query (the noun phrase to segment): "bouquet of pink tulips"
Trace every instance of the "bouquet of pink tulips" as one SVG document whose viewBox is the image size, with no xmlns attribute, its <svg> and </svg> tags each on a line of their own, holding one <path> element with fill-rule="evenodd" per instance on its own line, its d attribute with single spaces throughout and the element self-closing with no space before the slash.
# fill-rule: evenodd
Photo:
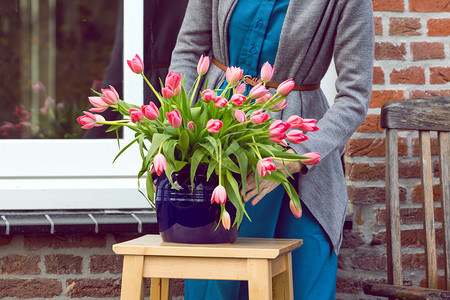
<svg viewBox="0 0 450 300">
<path fill-rule="evenodd" d="M 230 229 L 230 217 L 224 206 L 226 201 L 231 201 L 236 208 L 236 217 L 233 225 L 239 226 L 246 213 L 244 203 L 247 174 L 254 173 L 258 190 L 260 178 L 282 183 L 291 200 L 290 205 L 291 210 L 296 217 L 301 217 L 301 208 L 298 195 L 286 176 L 277 166 L 276 161 L 300 161 L 304 164 L 314 164 L 320 161 L 320 153 L 311 153 L 300 155 L 287 152 L 287 139 L 292 143 L 301 143 L 309 138 L 302 131 L 318 131 L 315 120 L 292 116 L 286 122 L 271 119 L 268 112 L 282 110 L 287 105 L 286 97 L 294 88 L 294 82 L 289 79 L 279 85 L 275 95 L 271 95 L 264 84 L 271 80 L 274 68 L 268 63 L 264 64 L 261 73 L 262 82 L 253 87 L 248 94 L 244 95 L 246 88 L 242 69 L 230 66 L 226 72 L 227 87 L 221 90 L 205 89 L 199 93 L 198 89 L 201 78 L 208 70 L 210 61 L 209 57 L 200 57 L 197 68 L 198 76 L 189 93 L 185 90 L 183 76 L 170 71 L 159 93 L 144 76 L 142 59 L 137 55 L 127 63 L 133 72 L 142 76 L 159 100 L 160 109 L 153 103 L 139 107 L 122 101 L 114 88 L 104 89 L 94 97 L 88 97 L 94 108 L 77 119 L 85 130 L 96 126 L 109 125 L 108 131 L 117 131 L 121 126 L 126 126 L 135 132 L 135 137 L 130 143 L 120 150 L 116 158 L 133 144 L 138 143 L 143 163 L 138 178 L 147 173 L 146 185 L 149 201 L 154 208 L 154 190 L 151 173 L 155 172 L 159 176 L 164 172 L 174 187 L 171 174 L 179 171 L 186 165 L 190 165 L 191 185 L 200 162 L 208 164 L 207 177 L 214 173 L 218 176 L 219 182 L 212 195 L 211 201 L 222 205 L 221 221 L 225 228 Z M 100 115 L 90 112 L 102 112 L 109 107 L 120 112 L 125 118 L 121 120 L 107 121 Z M 239 183 L 235 178 L 237 174 L 241 179 Z M 292 177 L 289 172 L 285 167 L 285 173 Z M 146 141 L 151 142 L 150 146 L 145 145 Z M 239 190 L 243 191 L 242 197 Z"/>
</svg>

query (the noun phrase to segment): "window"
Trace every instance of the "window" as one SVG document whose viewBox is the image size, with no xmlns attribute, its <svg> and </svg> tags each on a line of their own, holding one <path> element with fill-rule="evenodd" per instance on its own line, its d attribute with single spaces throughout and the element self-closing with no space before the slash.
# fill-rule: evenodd
<svg viewBox="0 0 450 300">
<path fill-rule="evenodd" d="M 27 209 L 149 208 L 145 198 L 137 192 L 137 175 L 140 165 L 138 152 L 128 151 L 113 164 L 113 160 L 118 151 L 116 139 L 86 139 L 75 122 L 76 116 L 82 115 L 83 105 L 88 103 L 87 97 L 93 94 L 89 90 L 92 84 L 98 88 L 97 80 L 101 80 L 108 63 L 114 40 L 115 25 L 122 0 L 79 0 L 75 1 L 53 0 L 38 1 L 30 0 L 0 2 L 0 72 L 4 78 L 0 84 L 0 123 L 2 136 L 0 143 L 0 206 L 2 210 Z M 135 12 L 142 12 L 143 0 L 123 0 L 123 17 L 124 57 L 133 57 L 136 52 L 142 56 L 143 42 L 143 16 Z M 125 72 L 122 97 L 137 104 L 143 103 L 143 81 L 130 72 Z M 130 139 L 130 132 L 124 131 L 120 146 L 125 146 Z M 128 68 L 122 59 L 122 66 Z"/>
</svg>

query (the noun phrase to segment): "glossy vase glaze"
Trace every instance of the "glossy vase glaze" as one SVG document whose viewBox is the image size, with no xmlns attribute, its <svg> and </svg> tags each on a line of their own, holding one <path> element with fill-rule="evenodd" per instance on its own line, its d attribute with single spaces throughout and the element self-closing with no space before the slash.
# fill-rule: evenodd
<svg viewBox="0 0 450 300">
<path fill-rule="evenodd" d="M 230 230 L 226 230 L 220 223 L 217 227 L 220 218 L 221 208 L 219 204 L 211 203 L 212 192 L 218 183 L 217 178 L 211 176 L 210 180 L 206 182 L 206 170 L 207 166 L 200 165 L 197 170 L 194 182 L 193 192 L 191 192 L 190 173 L 189 165 L 177 173 L 172 176 L 174 184 L 180 189 L 178 190 L 174 189 L 164 173 L 160 175 L 156 181 L 157 190 L 156 195 L 156 209 L 159 231 L 163 241 L 167 242 L 186 243 L 212 244 L 217 243 L 231 243 L 236 240 L 238 233 L 237 226 L 233 226 Z M 227 200 L 226 209 L 231 217 L 231 225 L 234 222 L 236 211 L 231 202 Z"/>
</svg>

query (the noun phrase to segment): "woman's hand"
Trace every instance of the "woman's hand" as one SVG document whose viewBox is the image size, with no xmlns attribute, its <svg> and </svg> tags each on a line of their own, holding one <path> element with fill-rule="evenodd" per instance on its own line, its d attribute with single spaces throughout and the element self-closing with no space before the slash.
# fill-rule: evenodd
<svg viewBox="0 0 450 300">
<path fill-rule="evenodd" d="M 262 198 L 273 190 L 282 183 L 278 182 L 273 182 L 268 180 L 260 179 L 260 191 L 259 195 L 256 185 L 255 178 L 255 174 L 253 173 L 247 177 L 246 192 L 245 202 L 249 201 L 253 197 L 254 197 L 251 203 L 252 205 L 256 205 Z M 301 162 L 297 161 L 285 161 L 286 166 L 290 173 L 293 174 L 299 172 L 303 166 Z M 282 171 L 287 178 L 289 175 L 285 169 L 282 161 L 275 161 L 278 169 Z M 295 153 L 294 149 L 290 149 L 286 152 Z M 241 189 L 241 195 L 243 192 Z"/>
</svg>

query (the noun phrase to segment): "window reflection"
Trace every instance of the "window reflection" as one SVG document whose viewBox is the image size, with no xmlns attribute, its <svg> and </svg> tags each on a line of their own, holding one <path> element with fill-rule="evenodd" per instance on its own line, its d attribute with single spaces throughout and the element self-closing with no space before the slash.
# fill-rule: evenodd
<svg viewBox="0 0 450 300">
<path fill-rule="evenodd" d="M 99 91 L 104 73 L 109 63 L 110 55 L 113 46 L 120 5 L 120 0 L 9 0 L 0 2 L 0 138 L 14 139 L 23 138 L 83 138 L 84 132 L 76 121 L 76 117 L 89 108 L 88 96 L 92 94 L 90 87 Z"/>
</svg>

